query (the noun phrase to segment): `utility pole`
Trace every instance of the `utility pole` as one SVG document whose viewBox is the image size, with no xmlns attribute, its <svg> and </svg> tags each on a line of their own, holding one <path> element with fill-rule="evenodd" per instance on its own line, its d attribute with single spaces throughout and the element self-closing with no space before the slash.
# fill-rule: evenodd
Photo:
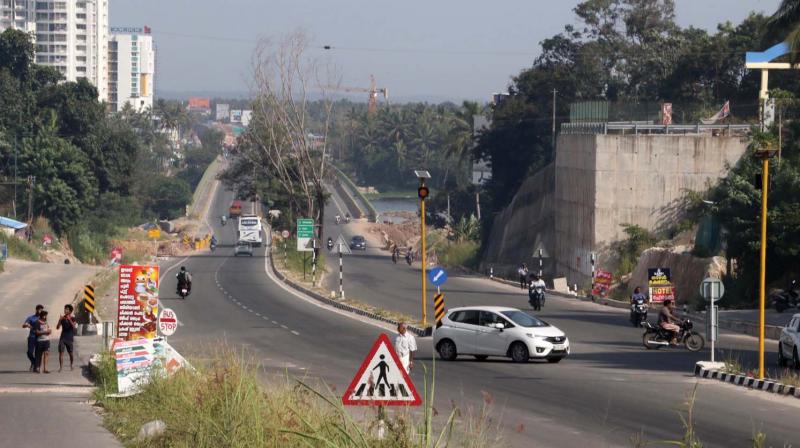
<svg viewBox="0 0 800 448">
<path fill-rule="evenodd" d="M 14 219 L 18 219 L 17 212 L 17 186 L 18 176 L 17 178 L 18 173 L 17 169 L 18 147 L 18 137 L 15 132 L 14 149 L 14 196 L 12 204 L 13 209 Z"/>
<path fill-rule="evenodd" d="M 555 141 L 556 137 L 556 103 L 557 99 L 556 95 L 557 91 L 554 87 L 553 91 L 553 95 L 552 118 L 552 148 L 555 149 L 556 143 Z"/>
<path fill-rule="evenodd" d="M 36 177 L 34 176 L 28 176 L 28 223 L 30 227 L 32 225 L 33 217 L 33 188 L 35 183 Z"/>
</svg>

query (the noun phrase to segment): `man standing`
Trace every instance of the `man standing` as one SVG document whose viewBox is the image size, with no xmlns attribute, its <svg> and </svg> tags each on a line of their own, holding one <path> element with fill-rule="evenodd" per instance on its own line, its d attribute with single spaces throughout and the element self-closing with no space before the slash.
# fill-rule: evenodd
<svg viewBox="0 0 800 448">
<path fill-rule="evenodd" d="M 45 307 L 38 303 L 35 308 L 35 314 L 32 315 L 26 318 L 21 328 L 29 328 L 29 333 L 27 341 L 27 356 L 30 362 L 30 371 L 33 372 L 36 367 L 36 342 L 37 340 L 35 331 L 35 327 L 39 319 L 39 314 Z"/>
<path fill-rule="evenodd" d="M 36 367 L 33 372 L 40 373 L 50 373 L 47 367 L 49 357 L 50 339 L 51 329 L 47 321 L 48 311 L 42 310 L 39 314 L 39 319 L 36 324 L 35 331 L 37 339 L 36 356 Z"/>
<path fill-rule="evenodd" d="M 63 367 L 63 356 L 65 349 L 69 355 L 70 365 L 70 370 L 73 370 L 73 364 L 74 334 L 77 327 L 72 313 L 74 309 L 70 303 L 64 306 L 64 314 L 60 317 L 56 327 L 56 329 L 61 329 L 61 333 L 58 346 L 59 360 L 59 372 L 61 372 Z"/>
<path fill-rule="evenodd" d="M 519 278 L 520 284 L 520 288 L 524 290 L 527 285 L 528 269 L 525 263 L 524 263 L 519 266 L 518 271 Z"/>
<path fill-rule="evenodd" d="M 415 338 L 407 331 L 407 326 L 405 322 L 400 322 L 397 328 L 398 334 L 395 340 L 395 350 L 407 374 L 411 372 L 410 371 L 413 366 L 413 359 L 414 353 L 417 349 Z"/>
</svg>

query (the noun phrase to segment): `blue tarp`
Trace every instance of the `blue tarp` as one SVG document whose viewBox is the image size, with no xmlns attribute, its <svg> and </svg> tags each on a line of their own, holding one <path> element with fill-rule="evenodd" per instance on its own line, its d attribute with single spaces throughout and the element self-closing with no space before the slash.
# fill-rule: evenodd
<svg viewBox="0 0 800 448">
<path fill-rule="evenodd" d="M 0 216 L 0 227 L 7 227 L 11 228 L 15 230 L 19 230 L 28 227 L 26 223 L 21 222 L 5 217 Z"/>
</svg>

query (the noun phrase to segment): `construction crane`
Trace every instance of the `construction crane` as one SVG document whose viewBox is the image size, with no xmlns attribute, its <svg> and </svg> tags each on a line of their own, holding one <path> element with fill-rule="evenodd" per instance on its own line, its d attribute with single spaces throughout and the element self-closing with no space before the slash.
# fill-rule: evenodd
<svg viewBox="0 0 800 448">
<path fill-rule="evenodd" d="M 386 101 L 388 101 L 388 88 L 380 88 L 376 87 L 376 82 L 374 76 L 370 74 L 370 88 L 355 87 L 330 86 L 324 86 L 323 88 L 330 90 L 349 92 L 368 93 L 368 112 L 371 116 L 376 112 L 378 95 L 381 94 Z"/>
</svg>

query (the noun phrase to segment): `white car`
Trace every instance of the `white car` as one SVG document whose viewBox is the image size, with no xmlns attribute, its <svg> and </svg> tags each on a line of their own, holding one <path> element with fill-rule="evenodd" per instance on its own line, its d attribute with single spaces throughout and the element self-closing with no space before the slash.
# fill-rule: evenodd
<svg viewBox="0 0 800 448">
<path fill-rule="evenodd" d="M 783 329 L 780 337 L 778 349 L 779 364 L 782 367 L 788 366 L 790 362 L 795 369 L 800 369 L 800 356 L 798 353 L 800 350 L 800 313 L 794 315 L 792 319 L 787 326 Z"/>
<path fill-rule="evenodd" d="M 459 355 L 471 355 L 480 361 L 490 356 L 510 357 L 514 362 L 526 362 L 530 359 L 547 359 L 548 362 L 557 363 L 570 353 L 569 341 L 563 331 L 533 316 L 514 308 L 491 306 L 453 308 L 441 320 L 442 325 L 434 331 L 434 346 L 442 359 L 449 361 L 454 360 Z"/>
</svg>

